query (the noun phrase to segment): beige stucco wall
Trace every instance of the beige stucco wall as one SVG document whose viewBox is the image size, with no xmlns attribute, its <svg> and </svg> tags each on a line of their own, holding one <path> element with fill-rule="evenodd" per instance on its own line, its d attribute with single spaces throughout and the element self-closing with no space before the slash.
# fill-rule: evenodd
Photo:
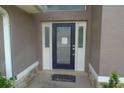
<svg viewBox="0 0 124 93">
<path fill-rule="evenodd" d="M 109 75 L 111 72 L 116 71 L 120 73 L 122 77 L 123 75 L 124 77 L 124 6 L 103 6 L 102 19 L 101 37 L 101 42 L 100 63 L 100 75 Z"/>
<path fill-rule="evenodd" d="M 98 75 L 99 72 L 99 64 L 100 50 L 100 36 L 101 32 L 100 34 L 101 30 L 101 20 L 102 10 L 102 6 L 92 6 L 92 16 L 91 29 L 92 27 L 91 32 L 91 64 L 96 72 L 97 72 Z"/>
<path fill-rule="evenodd" d="M 14 75 L 17 75 L 18 74 L 38 60 L 37 57 L 37 36 L 36 32 L 37 32 L 34 22 L 33 16 L 14 6 L 1 6 L 5 9 L 6 9 L 9 15 L 10 21 L 11 37 L 12 57 L 13 67 L 13 71 Z"/>
</svg>

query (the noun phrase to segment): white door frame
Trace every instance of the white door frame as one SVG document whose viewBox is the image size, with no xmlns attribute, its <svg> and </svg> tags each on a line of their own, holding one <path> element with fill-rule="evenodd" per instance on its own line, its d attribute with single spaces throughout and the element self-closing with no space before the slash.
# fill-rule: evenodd
<svg viewBox="0 0 124 93">
<path fill-rule="evenodd" d="M 84 71 L 85 69 L 85 55 L 86 39 L 86 25 L 87 25 L 86 21 L 68 21 L 70 22 L 65 21 L 65 22 L 63 21 L 61 22 L 42 22 L 41 27 L 42 25 L 42 48 L 43 52 L 42 53 L 43 57 L 42 55 L 43 61 L 43 70 L 51 70 L 53 69 L 52 64 L 52 24 L 55 23 L 75 23 L 75 69 L 73 70 L 78 71 Z M 83 48 L 78 48 L 78 27 L 79 27 L 82 26 L 84 27 L 83 40 Z M 50 34 L 49 38 L 50 44 L 49 44 L 50 46 L 49 47 L 45 47 L 45 27 L 49 27 L 49 34 L 50 32 L 49 36 Z"/>
<path fill-rule="evenodd" d="M 11 51 L 11 43 L 10 30 L 9 16 L 6 10 L 1 7 L 0 8 L 0 16 L 2 16 L 3 22 L 3 26 L 4 40 L 4 50 L 5 54 L 4 52 L 5 56 L 5 63 L 6 77 L 8 78 L 12 77 L 12 64 Z"/>
</svg>

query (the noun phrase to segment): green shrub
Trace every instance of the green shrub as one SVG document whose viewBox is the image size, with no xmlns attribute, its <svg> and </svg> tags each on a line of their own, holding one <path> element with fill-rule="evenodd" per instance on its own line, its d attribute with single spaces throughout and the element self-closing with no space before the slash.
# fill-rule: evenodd
<svg viewBox="0 0 124 93">
<path fill-rule="evenodd" d="M 10 88 L 14 87 L 14 79 L 13 78 L 7 79 L 5 79 L 7 78 L 1 75 L 0 76 L 0 88 Z"/>
<path fill-rule="evenodd" d="M 109 81 L 109 83 L 103 85 L 104 88 L 123 88 L 123 86 L 120 82 L 119 78 L 120 78 L 118 73 L 115 72 L 111 74 Z"/>
</svg>

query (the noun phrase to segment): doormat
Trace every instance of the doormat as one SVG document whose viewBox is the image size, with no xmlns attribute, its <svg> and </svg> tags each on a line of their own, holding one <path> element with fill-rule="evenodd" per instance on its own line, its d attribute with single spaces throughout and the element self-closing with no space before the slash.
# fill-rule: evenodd
<svg viewBox="0 0 124 93">
<path fill-rule="evenodd" d="M 72 75 L 68 75 L 58 74 L 53 74 L 52 76 L 52 80 L 57 81 L 70 82 L 76 82 L 76 76 Z"/>
</svg>

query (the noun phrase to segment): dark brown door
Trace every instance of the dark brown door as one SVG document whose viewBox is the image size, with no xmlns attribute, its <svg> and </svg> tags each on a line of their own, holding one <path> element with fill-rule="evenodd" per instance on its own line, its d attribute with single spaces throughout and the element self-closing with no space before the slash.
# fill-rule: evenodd
<svg viewBox="0 0 124 93">
<path fill-rule="evenodd" d="M 53 31 L 53 37 L 52 35 L 53 39 L 52 37 L 53 41 L 52 39 L 53 43 L 52 46 L 53 64 L 53 68 L 58 69 L 74 69 L 75 53 L 75 24 L 73 23 L 55 23 L 52 25 Z"/>
</svg>

